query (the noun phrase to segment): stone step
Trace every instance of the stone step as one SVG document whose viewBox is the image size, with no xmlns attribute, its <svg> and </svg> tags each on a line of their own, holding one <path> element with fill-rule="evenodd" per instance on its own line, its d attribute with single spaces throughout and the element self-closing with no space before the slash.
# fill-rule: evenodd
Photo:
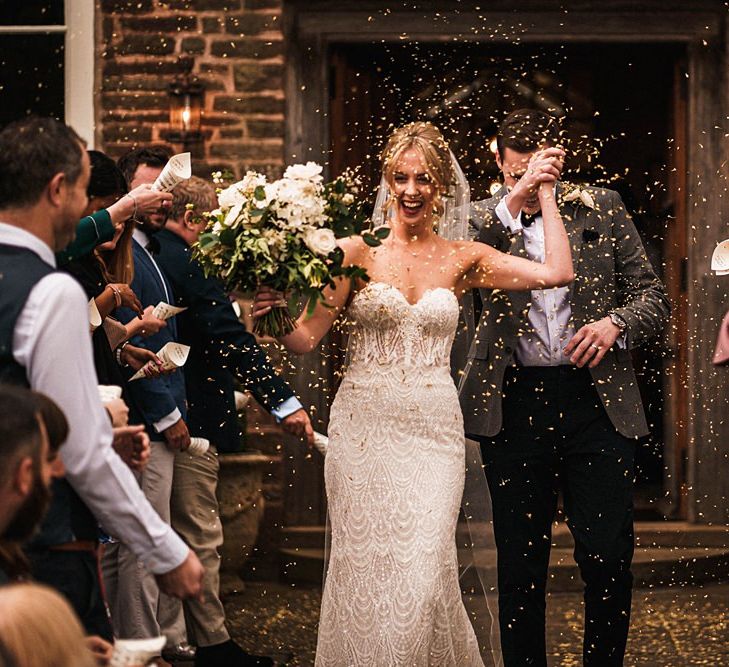
<svg viewBox="0 0 729 667">
<path fill-rule="evenodd" d="M 636 547 L 672 547 L 677 546 L 688 547 L 729 548 L 729 526 L 706 526 L 677 521 L 658 521 L 654 522 L 635 522 Z M 325 536 L 325 526 L 292 526 L 281 529 L 284 548 L 323 548 Z M 552 538 L 552 546 L 558 548 L 572 548 L 574 544 L 571 533 L 564 521 L 553 525 Z M 457 534 L 458 543 L 465 543 L 467 539 L 465 527 L 459 524 Z"/>
<path fill-rule="evenodd" d="M 646 525 L 636 524 L 636 539 L 637 545 L 632 568 L 636 588 L 679 585 L 693 585 L 717 581 L 729 580 L 729 532 L 723 527 L 719 528 L 658 522 Z M 293 583 L 321 584 L 324 570 L 323 528 L 319 527 L 286 528 L 284 546 L 280 551 L 283 580 Z M 548 589 L 552 592 L 582 591 L 582 582 L 574 560 L 571 536 L 565 525 L 557 525 L 553 534 L 553 544 L 550 560 Z M 478 550 L 476 556 L 483 582 L 495 582 L 496 570 L 496 550 Z M 477 583 L 476 570 L 472 568 L 460 579 L 465 589 Z M 462 560 L 470 559 L 470 554 L 461 551 Z M 301 546 L 293 546 L 294 540 L 298 540 Z"/>
</svg>

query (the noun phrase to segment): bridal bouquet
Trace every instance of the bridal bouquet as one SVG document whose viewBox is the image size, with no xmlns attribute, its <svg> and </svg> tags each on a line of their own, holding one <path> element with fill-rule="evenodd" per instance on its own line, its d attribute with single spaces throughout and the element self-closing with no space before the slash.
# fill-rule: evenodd
<svg viewBox="0 0 729 667">
<path fill-rule="evenodd" d="M 349 172 L 328 183 L 323 182 L 321 165 L 309 162 L 288 167 L 281 179 L 270 182 L 261 174 L 249 171 L 242 180 L 218 192 L 218 209 L 205 214 L 208 224 L 195 247 L 195 255 L 208 275 L 213 274 L 221 278 L 227 288 L 251 293 L 263 284 L 281 292 L 292 292 L 308 299 L 310 315 L 318 302 L 325 303 L 323 291 L 326 286 L 334 286 L 334 279 L 341 276 L 369 280 L 365 270 L 358 266 L 343 267 L 344 252 L 336 245 L 336 239 L 359 234 L 369 246 L 376 246 L 390 233 L 385 227 L 369 232 L 364 230 L 369 225 L 359 193 L 358 182 Z M 287 306 L 274 309 L 256 322 L 255 333 L 277 337 L 294 331 L 295 323 Z"/>
</svg>

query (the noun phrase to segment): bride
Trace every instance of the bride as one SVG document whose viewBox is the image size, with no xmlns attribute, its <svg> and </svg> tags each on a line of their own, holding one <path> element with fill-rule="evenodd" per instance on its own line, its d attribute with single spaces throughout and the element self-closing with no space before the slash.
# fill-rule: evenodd
<svg viewBox="0 0 729 667">
<path fill-rule="evenodd" d="M 555 162 L 561 160 L 563 151 L 552 147 L 535 155 L 529 168 L 539 175 L 538 193 L 544 221 L 546 260 L 543 264 L 499 252 L 489 246 L 464 240 L 448 240 L 434 230 L 452 225 L 447 214 L 462 173 L 439 130 L 429 123 L 414 122 L 393 132 L 382 155 L 381 210 L 375 210 L 393 230 L 380 247 L 370 248 L 358 237 L 340 241 L 347 263 L 366 267 L 370 282 L 353 284 L 343 279 L 326 294 L 329 308 L 319 305 L 310 317 L 300 316 L 295 331 L 279 340 L 290 350 L 299 354 L 314 350 L 344 308 L 350 325 L 347 369 L 331 408 L 325 475 L 331 530 L 331 553 L 323 595 L 316 658 L 316 666 L 386 665 L 483 666 L 478 644 L 463 604 L 459 584 L 455 533 L 464 484 L 464 431 L 457 393 L 450 374 L 449 355 L 459 316 L 459 298 L 472 288 L 533 289 L 564 285 L 572 280 L 572 264 L 567 237 L 554 200 Z M 263 288 L 256 297 L 253 316 L 259 317 L 281 303 L 282 294 Z"/>
</svg>

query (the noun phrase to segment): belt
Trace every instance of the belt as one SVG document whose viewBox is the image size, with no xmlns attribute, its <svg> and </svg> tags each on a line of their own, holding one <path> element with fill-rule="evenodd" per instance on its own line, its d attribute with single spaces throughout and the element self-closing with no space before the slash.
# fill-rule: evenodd
<svg viewBox="0 0 729 667">
<path fill-rule="evenodd" d="M 47 550 L 54 551 L 68 551 L 75 552 L 79 551 L 96 553 L 98 543 L 90 540 L 77 540 L 61 544 L 49 546 Z"/>
</svg>

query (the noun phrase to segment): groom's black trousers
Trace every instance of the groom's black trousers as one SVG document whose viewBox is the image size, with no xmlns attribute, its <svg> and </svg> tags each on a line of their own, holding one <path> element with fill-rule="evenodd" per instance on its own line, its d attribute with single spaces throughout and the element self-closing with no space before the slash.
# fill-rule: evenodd
<svg viewBox="0 0 729 667">
<path fill-rule="evenodd" d="M 546 667 L 545 628 L 545 593 L 551 541 L 551 527 L 557 509 L 558 491 L 562 492 L 566 519 L 575 541 L 574 555 L 584 583 L 585 612 L 584 665 L 588 667 L 622 665 L 629 625 L 632 582 L 630 564 L 634 552 L 632 495 L 635 442 L 617 433 L 603 407 L 587 369 L 565 366 L 545 368 L 521 367 L 508 368 L 504 379 L 503 429 L 495 438 L 482 441 L 482 452 L 494 510 L 494 525 L 498 559 L 499 611 L 503 655 L 506 667 Z"/>
</svg>

